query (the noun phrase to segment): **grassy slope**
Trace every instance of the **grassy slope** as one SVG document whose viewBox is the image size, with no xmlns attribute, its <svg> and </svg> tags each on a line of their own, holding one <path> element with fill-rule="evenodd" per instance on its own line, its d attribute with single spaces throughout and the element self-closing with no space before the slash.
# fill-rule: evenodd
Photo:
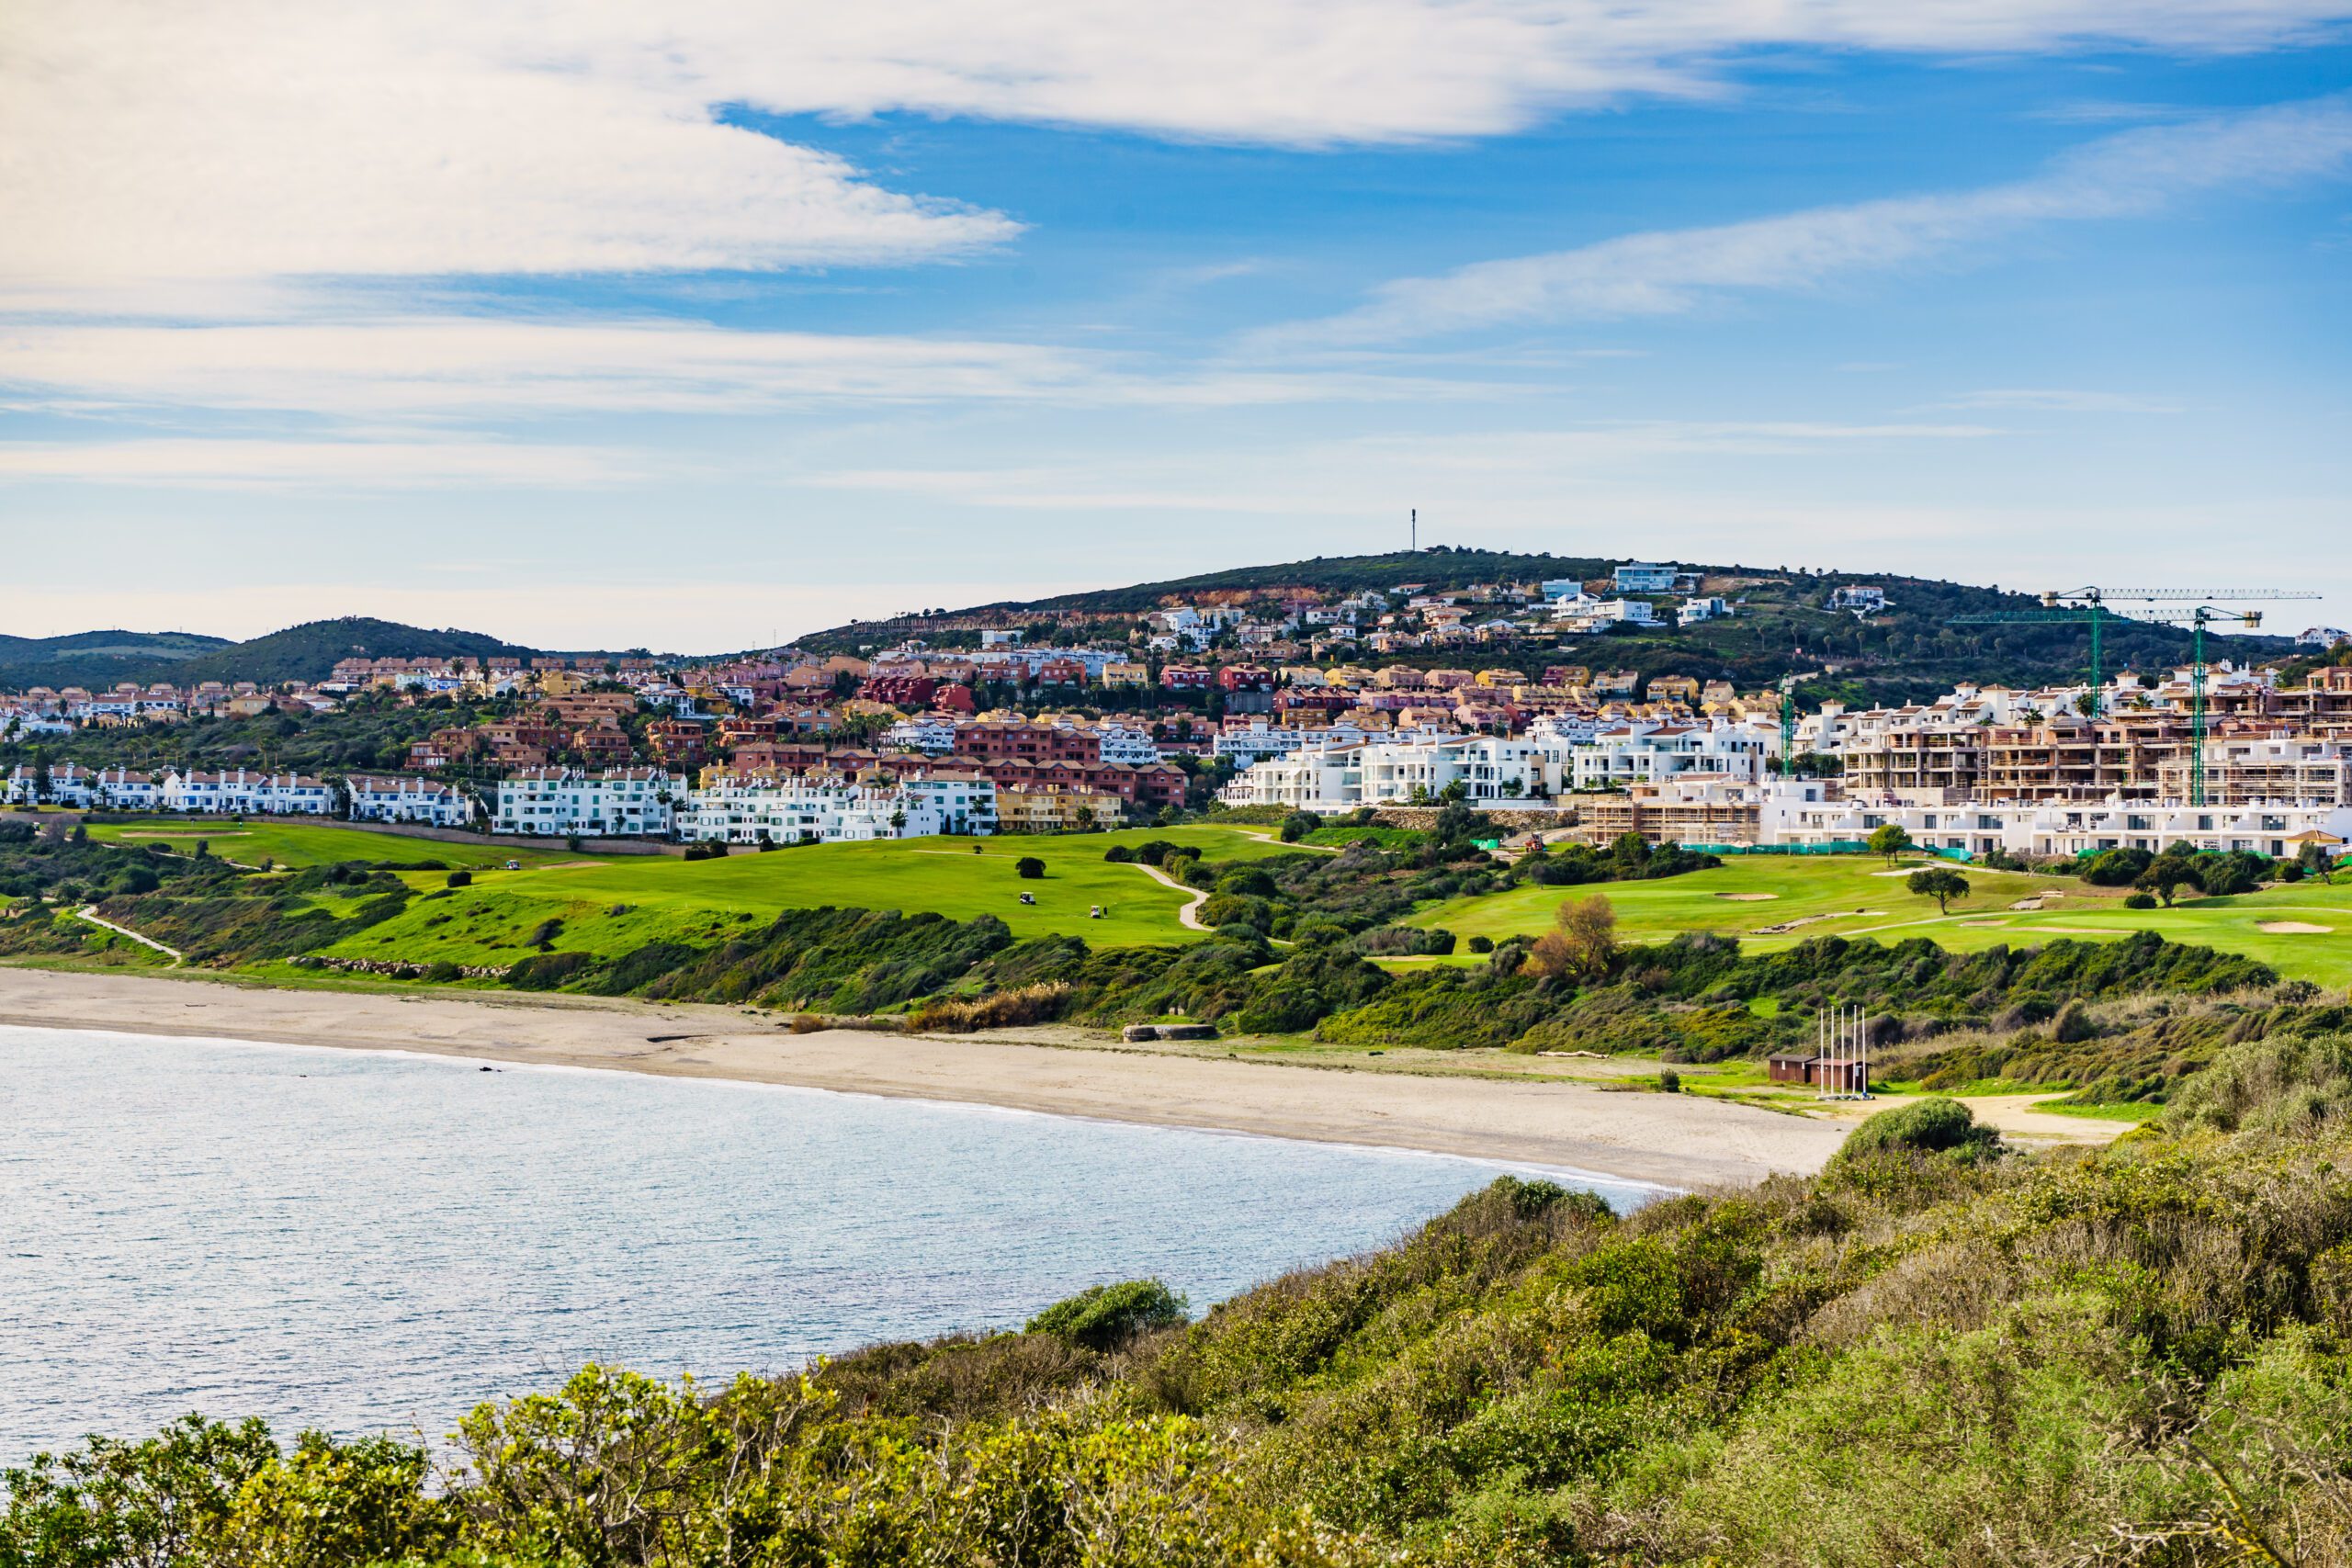
<svg viewBox="0 0 2352 1568">
<path fill-rule="evenodd" d="M 89 831 L 97 841 L 138 846 L 159 842 L 178 853 L 191 852 L 196 842 L 205 840 L 212 853 L 237 863 L 253 865 L 266 856 L 279 865 L 298 868 L 353 860 L 405 863 L 436 860 L 453 868 L 499 867 L 511 858 L 529 867 L 578 859 L 561 852 L 525 848 L 503 841 L 453 842 L 411 837 L 345 825 L 265 820 L 192 822 L 183 818 L 164 818 L 124 823 L 94 825 Z"/>
<path fill-rule="evenodd" d="M 470 964 L 510 964 L 526 955 L 524 939 L 545 919 L 563 920 L 555 948 L 615 956 L 654 940 L 703 944 L 753 929 L 784 908 L 833 906 L 939 913 L 961 919 L 989 913 L 1004 920 L 1017 939 L 1075 932 L 1099 947 L 1177 942 L 1195 938 L 1177 919 L 1185 898 L 1134 866 L 1103 862 L 1105 848 L 1156 839 L 1198 846 L 1213 860 L 1257 858 L 1284 851 L 1264 838 L 1227 828 L 1188 828 L 987 840 L 978 855 L 967 840 L 925 839 L 741 852 L 713 861 L 561 859 L 537 869 L 485 875 L 473 887 L 414 905 L 405 913 L 326 951 L 334 955 Z M 1022 882 L 1013 866 L 1024 855 L 1046 862 L 1045 879 Z M 410 878 L 422 888 L 438 882 L 427 874 Z M 1088 917 L 1098 903 L 1107 910 L 1102 920 Z M 1018 902 L 1023 891 L 1035 896 L 1034 907 Z"/>
<path fill-rule="evenodd" d="M 2001 943 L 2020 947 L 2058 936 L 2122 936 L 2150 929 L 2170 940 L 2258 957 L 2286 976 L 2334 986 L 2352 985 L 2352 882 L 2281 886 L 2241 897 L 2186 900 L 2172 909 L 2136 911 L 2121 908 L 2127 889 L 2092 887 L 2075 879 L 1964 869 L 1973 891 L 1940 917 L 1932 902 L 1909 893 L 1876 857 L 1756 857 L 1668 880 L 1567 888 L 1527 886 L 1495 895 L 1450 902 L 1418 913 L 1411 923 L 1497 939 L 1543 931 L 1564 898 L 1596 891 L 1611 899 L 1627 940 L 1655 942 L 1689 930 L 1736 935 L 1750 951 L 1770 952 L 1817 936 L 1871 937 L 1890 942 L 1925 935 L 1951 950 L 1973 951 Z M 2324 933 L 2272 933 L 2258 927 L 2279 919 L 2331 927 Z M 2013 910 L 2009 904 L 2043 890 L 2057 893 L 2038 911 Z M 1809 917 L 1790 932 L 1758 936 L 1759 930 Z M 1768 901 L 1729 896 L 1773 894 Z"/>
</svg>

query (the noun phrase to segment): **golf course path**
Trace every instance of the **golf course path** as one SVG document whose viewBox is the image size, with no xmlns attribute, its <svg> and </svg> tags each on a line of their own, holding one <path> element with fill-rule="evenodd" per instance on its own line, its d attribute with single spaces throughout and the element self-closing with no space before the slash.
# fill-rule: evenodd
<svg viewBox="0 0 2352 1568">
<path fill-rule="evenodd" d="M 184 955 L 180 951 L 124 927 L 102 919 L 96 914 L 95 906 L 85 906 L 74 911 L 80 919 L 151 948 L 170 957 L 175 964 L 184 963 Z"/>
<path fill-rule="evenodd" d="M 1178 913 L 1180 923 L 1189 929 L 1204 932 L 1209 930 L 1199 919 L 1198 910 L 1210 896 L 1205 891 L 1191 888 L 1170 877 L 1159 867 L 1141 863 L 1131 863 L 1134 867 L 1158 882 L 1186 896 L 1186 901 Z"/>
</svg>

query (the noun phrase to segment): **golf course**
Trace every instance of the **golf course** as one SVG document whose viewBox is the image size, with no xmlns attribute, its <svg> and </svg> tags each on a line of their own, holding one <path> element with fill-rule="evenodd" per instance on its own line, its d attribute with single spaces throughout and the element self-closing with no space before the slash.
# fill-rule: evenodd
<svg viewBox="0 0 2352 1568">
<path fill-rule="evenodd" d="M 324 950 L 329 956 L 501 965 L 559 933 L 561 948 L 611 957 L 655 941 L 704 944 L 757 928 L 785 908 L 857 908 L 1002 919 L 1016 938 L 1077 933 L 1098 948 L 1199 941 L 1180 915 L 1192 899 L 1138 865 L 1105 862 L 1105 850 L 1159 839 L 1224 863 L 1301 852 L 1258 829 L 1209 825 L 1058 836 L 921 839 L 797 847 L 693 862 L 668 855 L 602 855 L 505 840 L 443 841 L 334 823 L 157 819 L 94 825 L 93 838 L 127 846 L 162 844 L 178 855 L 205 851 L 239 865 L 292 870 L 354 860 L 401 865 L 430 861 L 471 874 L 471 886 L 448 888 L 447 870 L 398 873 L 421 896 L 403 911 Z M 1426 904 L 1407 923 L 1499 941 L 1544 931 L 1566 898 L 1597 892 L 1615 908 L 1622 940 L 1657 942 L 1690 931 L 1736 936 L 1749 952 L 1770 952 L 1823 935 L 1894 942 L 1923 935 L 1952 950 L 2032 946 L 2058 937 L 2121 937 L 2141 931 L 2262 959 L 2284 976 L 2337 987 L 2352 984 L 2352 883 L 2278 885 L 2235 897 L 2181 897 L 2172 908 L 2127 909 L 2128 889 L 2093 886 L 2077 878 L 1957 866 L 1969 889 L 1945 910 L 1905 886 L 1911 872 L 1937 863 L 1916 857 L 1752 855 L 1680 876 L 1578 886 L 1534 886 Z M 1452 957 L 1383 960 L 1391 966 L 1484 962 L 1463 946 Z M 341 916 L 353 900 L 322 889 L 311 901 Z M 1044 863 L 1044 877 L 1022 879 L 1015 863 L 1027 856 Z"/>
<path fill-rule="evenodd" d="M 1913 856 L 1891 865 L 1881 857 L 1755 855 L 1675 877 L 1566 888 L 1526 885 L 1492 896 L 1448 901 L 1419 911 L 1410 923 L 1498 940 L 1545 931 L 1565 897 L 1595 892 L 1610 900 L 1618 917 L 1620 936 L 1630 942 L 1659 942 L 1687 931 L 1736 936 L 1748 951 L 1770 952 L 1824 935 L 1895 942 L 1922 935 L 1953 950 L 2031 946 L 2060 937 L 2092 939 L 2151 931 L 2168 940 L 2245 954 L 2269 964 L 2283 976 L 2336 987 L 2352 984 L 2352 876 L 2334 886 L 2309 881 L 2236 897 L 2181 897 L 2173 907 L 2134 911 L 2123 906 L 2130 888 L 2094 886 L 2073 877 L 1984 870 Z M 1911 872 L 1937 864 L 1960 872 L 1970 890 L 1939 912 L 1936 901 L 1905 889 Z"/>
</svg>

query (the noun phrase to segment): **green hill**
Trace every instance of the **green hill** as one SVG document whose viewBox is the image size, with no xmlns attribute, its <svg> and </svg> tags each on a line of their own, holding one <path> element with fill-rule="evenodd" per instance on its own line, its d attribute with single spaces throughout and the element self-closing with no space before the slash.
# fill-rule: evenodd
<svg viewBox="0 0 2352 1568">
<path fill-rule="evenodd" d="M 41 684 L 58 686 L 140 678 L 125 671 L 182 668 L 187 660 L 232 646 L 227 639 L 181 632 L 144 633 L 110 629 L 41 638 L 0 635 L 0 689 Z"/>
<path fill-rule="evenodd" d="M 2040 589 L 2028 592 L 1890 573 L 1792 571 L 1784 568 L 1680 562 L 1703 579 L 1702 590 L 1736 602 L 1736 616 L 1690 626 L 1510 645 L 1411 657 L 1416 663 L 1502 662 L 1537 673 L 1544 663 L 1575 663 L 1731 681 L 1743 691 L 1767 687 L 1790 673 L 1810 677 L 1801 694 L 1806 701 L 1905 702 L 1928 698 L 1962 682 L 2035 685 L 2082 680 L 2088 667 L 2088 629 L 2079 624 L 1952 625 L 1957 616 L 2039 612 Z M 1072 635 L 1125 637 L 1136 615 L 1161 604 L 1207 593 L 1306 589 L 1337 595 L 1418 583 L 1441 592 L 1486 583 L 1576 578 L 1601 590 L 1619 558 L 1535 555 L 1440 547 L 1420 551 L 1314 559 L 1227 570 L 1186 578 L 835 627 L 799 639 L 802 647 L 823 651 L 856 651 L 918 637 L 940 648 L 970 644 L 977 624 L 991 616 L 1055 615 Z M 2188 660 L 2191 636 L 2182 628 L 2143 622 L 2111 623 L 2105 633 L 2104 668 L 2157 671 Z M 2219 639 L 2217 657 L 2278 659 L 2293 652 L 2288 637 L 2245 636 Z M 1887 611 L 1863 618 L 1828 606 L 1835 589 L 1865 583 L 1884 589 Z"/>
<path fill-rule="evenodd" d="M 124 682 L 251 681 L 265 683 L 323 680 L 344 658 L 532 658 L 548 651 L 459 628 L 431 629 L 368 617 L 349 616 L 310 622 L 242 642 L 194 634 L 101 631 L 42 639 L 0 636 L 0 690 L 33 685 L 103 687 Z"/>
</svg>

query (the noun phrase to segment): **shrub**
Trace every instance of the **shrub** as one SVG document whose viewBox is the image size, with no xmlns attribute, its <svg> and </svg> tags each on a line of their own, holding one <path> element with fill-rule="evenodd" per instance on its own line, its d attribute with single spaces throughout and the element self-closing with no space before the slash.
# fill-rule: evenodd
<svg viewBox="0 0 2352 1568">
<path fill-rule="evenodd" d="M 429 983 L 441 984 L 454 983 L 463 977 L 461 967 L 454 963 L 445 960 L 436 962 L 425 967 L 422 977 Z"/>
<path fill-rule="evenodd" d="M 514 988 L 531 990 L 550 990 L 558 988 L 586 968 L 594 961 L 591 954 L 578 951 L 538 954 L 523 960 L 509 968 L 505 983 Z"/>
<path fill-rule="evenodd" d="M 1470 953 L 1482 954 L 1493 953 L 1495 946 L 1493 940 L 1486 935 L 1473 935 L 1467 939 L 1467 949 Z"/>
<path fill-rule="evenodd" d="M 1102 1353 L 1119 1349 L 1143 1333 L 1185 1322 L 1186 1301 L 1158 1280 L 1142 1280 L 1091 1287 L 1046 1309 L 1028 1322 L 1024 1332 L 1049 1335 L 1074 1345 Z"/>
<path fill-rule="evenodd" d="M 134 896 L 155 892 L 160 886 L 160 879 L 155 872 L 144 866 L 135 865 L 126 869 L 117 876 L 113 884 L 114 891 L 119 894 Z"/>
<path fill-rule="evenodd" d="M 1951 1154 L 1962 1158 L 1981 1158 L 1999 1151 L 1999 1134 L 1995 1129 L 1976 1123 L 1969 1108 L 1954 1099 L 1928 1098 L 1871 1116 L 1852 1132 L 1829 1163 L 1834 1168 L 1882 1154 Z"/>
<path fill-rule="evenodd" d="M 1126 845 L 1114 844 L 1105 851 L 1103 857 L 1105 861 L 1114 863 L 1132 863 L 1136 858 L 1134 853 Z"/>
<path fill-rule="evenodd" d="M 1322 818 L 1313 812 L 1295 812 L 1284 818 L 1280 827 L 1280 837 L 1283 842 L 1297 842 L 1322 826 Z"/>
<path fill-rule="evenodd" d="M 1018 877 L 1030 880 L 1043 879 L 1046 875 L 1046 864 L 1041 859 L 1032 856 L 1023 856 L 1016 861 L 1015 869 Z"/>
<path fill-rule="evenodd" d="M 470 886 L 472 880 L 471 872 L 461 869 L 448 873 L 446 881 L 446 886 L 452 888 Z"/>
<path fill-rule="evenodd" d="M 2100 852 L 2085 864 L 2082 874 L 2084 880 L 2097 886 L 2129 886 L 2149 868 L 2155 857 L 2143 849 L 2120 848 Z"/>
<path fill-rule="evenodd" d="M 2123 900 L 2123 907 L 2129 909 L 2139 910 L 2154 909 L 2159 907 L 2159 900 L 2154 895 L 2145 892 L 2134 892 Z"/>
</svg>

